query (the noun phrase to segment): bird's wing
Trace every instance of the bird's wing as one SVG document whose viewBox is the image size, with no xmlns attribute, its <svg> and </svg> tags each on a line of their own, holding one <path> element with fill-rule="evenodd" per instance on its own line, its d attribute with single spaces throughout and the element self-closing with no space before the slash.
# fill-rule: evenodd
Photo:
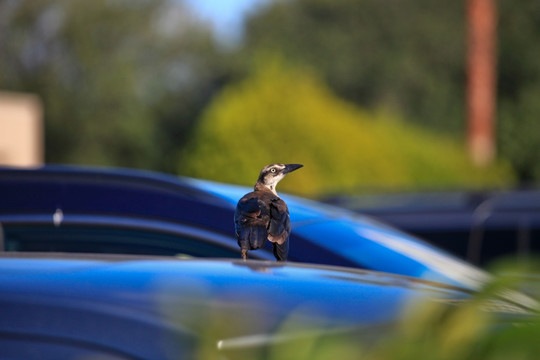
<svg viewBox="0 0 540 360">
<path fill-rule="evenodd" d="M 243 249 L 248 250 L 258 249 L 262 247 L 267 238 L 267 229 L 268 215 L 262 214 L 263 208 L 259 198 L 255 194 L 251 193 L 243 197 L 238 203 L 236 209 L 234 218 L 235 224 L 235 228 L 239 246 Z"/>
<path fill-rule="evenodd" d="M 237 219 L 240 219 L 244 217 L 250 218 L 254 218 L 258 217 L 261 213 L 261 208 L 257 197 L 244 197 L 238 202 L 235 215 L 235 223 Z"/>
<path fill-rule="evenodd" d="M 288 209 L 284 201 L 280 199 L 278 199 L 271 202 L 270 207 L 270 221 L 268 231 L 269 234 L 268 238 L 271 242 L 276 243 L 280 245 L 284 244 L 288 239 L 290 232 L 291 227 L 289 214 Z"/>
</svg>

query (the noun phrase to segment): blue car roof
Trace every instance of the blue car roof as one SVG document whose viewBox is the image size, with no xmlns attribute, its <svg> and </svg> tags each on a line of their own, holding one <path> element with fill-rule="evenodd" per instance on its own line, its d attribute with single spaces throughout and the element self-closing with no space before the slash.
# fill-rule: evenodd
<svg viewBox="0 0 540 360">
<path fill-rule="evenodd" d="M 376 220 L 344 209 L 290 195 L 280 195 L 287 203 L 290 211 L 293 233 L 310 239 L 312 243 L 321 247 L 328 248 L 350 262 L 354 266 L 360 264 L 369 269 L 417 277 L 464 287 L 472 289 L 476 289 L 489 280 L 489 276 L 486 272 L 439 249 L 415 237 Z M 250 189 L 246 187 L 196 179 L 187 179 L 186 181 L 198 188 L 203 189 L 234 204 Z M 294 254 L 294 248 L 290 252 Z"/>
<path fill-rule="evenodd" d="M 83 213 L 97 217 L 129 214 L 136 222 L 139 217 L 167 222 L 185 222 L 202 229 L 211 229 L 231 238 L 231 246 L 235 246 L 232 216 L 237 200 L 252 188 L 137 170 L 62 166 L 47 166 L 32 170 L 0 168 L 0 221 L 8 216 L 24 217 L 41 211 L 52 215 L 60 208 L 64 215 Z M 313 201 L 283 194 L 291 214 L 292 228 L 290 258 L 297 261 L 357 267 L 406 275 L 468 288 L 475 289 L 490 278 L 485 272 L 438 249 L 416 238 L 364 216 L 352 212 Z"/>
</svg>

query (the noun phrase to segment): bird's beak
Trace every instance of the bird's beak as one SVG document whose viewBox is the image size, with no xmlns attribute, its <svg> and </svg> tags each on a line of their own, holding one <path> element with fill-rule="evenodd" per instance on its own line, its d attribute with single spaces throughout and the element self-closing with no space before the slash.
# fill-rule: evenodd
<svg viewBox="0 0 540 360">
<path fill-rule="evenodd" d="M 284 169 L 283 172 L 285 174 L 289 173 L 302 167 L 304 166 L 301 164 L 286 164 Z"/>
</svg>

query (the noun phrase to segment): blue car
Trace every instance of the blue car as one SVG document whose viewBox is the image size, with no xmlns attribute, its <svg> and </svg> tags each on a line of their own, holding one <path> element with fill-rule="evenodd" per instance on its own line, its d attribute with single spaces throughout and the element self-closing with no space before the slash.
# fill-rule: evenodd
<svg viewBox="0 0 540 360">
<path fill-rule="evenodd" d="M 413 278 L 349 268 L 254 260 L 177 259 L 170 257 L 131 256 L 103 254 L 76 254 L 4 252 L 0 254 L 0 359 L 248 359 L 263 358 L 268 351 L 278 352 L 282 346 L 305 347 L 307 338 L 324 345 L 326 339 L 336 340 L 338 344 L 349 343 L 348 354 L 356 358 L 361 355 L 359 341 L 382 335 L 397 322 L 406 306 L 414 302 L 427 301 L 450 306 L 469 297 L 469 291 Z"/>
<path fill-rule="evenodd" d="M 46 166 L 38 169 L 0 168 L 0 217 L 2 246 L 5 251 L 38 251 L 172 255 L 180 257 L 205 257 L 240 258 L 240 253 L 234 235 L 233 215 L 237 200 L 251 188 L 195 179 L 178 177 L 146 171 L 62 166 Z M 435 281 L 475 290 L 490 278 L 485 272 L 413 237 L 372 219 L 338 208 L 293 196 L 283 195 L 291 214 L 292 230 L 289 260 L 296 262 L 344 266 L 380 271 Z M 249 252 L 252 259 L 273 260 L 271 248 Z"/>
</svg>

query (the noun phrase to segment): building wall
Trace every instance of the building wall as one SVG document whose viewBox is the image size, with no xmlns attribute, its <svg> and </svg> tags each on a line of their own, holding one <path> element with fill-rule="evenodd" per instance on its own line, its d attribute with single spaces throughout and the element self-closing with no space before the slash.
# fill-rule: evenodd
<svg viewBox="0 0 540 360">
<path fill-rule="evenodd" d="M 43 113 L 41 101 L 37 96 L 30 94 L 3 92 L 0 91 L 0 165 L 29 167 L 42 165 L 44 161 L 44 144 Z"/>
</svg>

